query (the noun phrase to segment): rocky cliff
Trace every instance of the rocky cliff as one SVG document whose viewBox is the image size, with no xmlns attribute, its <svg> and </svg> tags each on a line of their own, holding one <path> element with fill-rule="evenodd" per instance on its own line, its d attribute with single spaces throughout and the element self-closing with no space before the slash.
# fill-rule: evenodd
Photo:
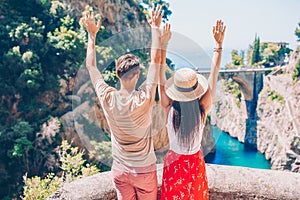
<svg viewBox="0 0 300 200">
<path fill-rule="evenodd" d="M 300 92 L 300 83 L 299 78 L 296 82 L 292 79 L 293 69 L 298 62 L 299 64 L 299 56 L 287 66 L 277 74 L 270 74 L 264 78 L 264 88 L 259 95 L 257 112 L 258 116 L 257 137 L 257 147 L 260 152 L 264 153 L 266 158 L 271 160 L 272 169 L 285 170 L 296 172 L 300 172 Z"/>
<path fill-rule="evenodd" d="M 291 79 L 294 69 L 299 62 L 300 57 L 298 53 L 296 52 L 291 55 L 289 64 L 269 74 L 264 77 L 264 86 L 258 97 L 257 116 L 257 148 L 260 152 L 265 154 L 266 159 L 271 160 L 271 169 L 286 170 L 296 172 L 300 172 L 300 109 L 299 105 L 300 99 L 300 81 Z M 217 93 L 215 102 L 211 112 L 212 118 L 212 123 L 222 130 L 229 133 L 233 137 L 237 138 L 239 141 L 244 142 L 245 137 L 246 115 L 246 109 L 244 101 L 238 102 L 237 99 L 226 88 L 220 87 Z"/>
<path fill-rule="evenodd" d="M 227 88 L 223 86 L 223 80 L 218 83 L 218 87 L 211 111 L 211 124 L 216 126 L 220 129 L 229 134 L 233 137 L 238 139 L 240 142 L 244 142 L 246 127 L 246 117 L 247 119 L 246 106 L 245 101 L 240 101 L 238 107 L 238 101 L 234 95 L 229 92 Z"/>
<path fill-rule="evenodd" d="M 64 132 L 63 139 L 72 140 L 74 144 L 85 149 L 92 155 L 94 159 L 110 166 L 112 161 L 111 154 L 111 148 L 109 128 L 101 107 L 96 96 L 88 74 L 83 66 L 78 72 L 75 80 L 70 81 L 71 86 L 62 81 L 62 93 L 67 93 L 63 88 L 69 88 L 74 94 L 66 96 L 72 103 L 72 110 L 66 113 L 60 118 L 63 124 Z M 80 1 L 63 0 L 68 6 L 69 11 L 79 18 L 86 5 L 93 7 L 96 12 L 101 14 L 102 20 L 102 25 L 113 34 L 130 30 L 134 30 L 132 37 L 128 36 L 130 40 L 124 41 L 133 45 L 139 41 L 145 41 L 145 29 L 135 29 L 141 27 L 147 27 L 146 17 L 141 8 L 137 5 L 137 1 L 133 0 L 120 0 L 94 1 L 86 0 Z M 159 163 L 163 162 L 163 158 L 168 148 L 168 139 L 165 126 L 166 118 L 165 113 L 157 103 L 152 110 L 152 128 L 154 131 L 154 144 L 158 158 Z M 205 155 L 214 151 L 215 144 L 210 125 L 207 123 L 203 137 L 203 150 Z"/>
<path fill-rule="evenodd" d="M 100 162 L 110 167 L 112 162 L 110 136 L 109 127 L 100 105 L 98 99 L 95 95 L 94 89 L 89 79 L 88 73 L 86 69 L 82 68 L 79 73 L 80 75 L 79 80 L 86 80 L 84 84 L 82 84 L 76 89 L 74 89 L 73 95 L 67 97 L 72 100 L 73 109 L 62 116 L 60 119 L 63 124 L 65 134 L 63 135 L 65 139 L 72 140 L 76 145 L 86 149 L 88 153 L 92 153 L 95 160 Z M 163 158 L 169 146 L 167 132 L 165 124 L 166 124 L 166 114 L 162 107 L 157 102 L 152 109 L 152 125 L 154 145 L 157 155 L 158 163 L 163 163 Z M 210 123 L 208 118 L 204 131 L 202 143 L 204 155 L 215 152 L 215 141 L 212 135 L 212 131 Z"/>
<path fill-rule="evenodd" d="M 138 5 L 139 1 L 133 0 L 107 0 L 103 1 L 87 0 L 76 1 L 70 0 L 61 0 L 68 5 L 69 10 L 76 16 L 80 18 L 82 13 L 87 5 L 92 7 L 95 11 L 101 15 L 102 26 L 103 25 L 113 33 L 125 31 L 129 29 L 136 28 L 147 24 L 146 18 L 142 10 Z"/>
</svg>

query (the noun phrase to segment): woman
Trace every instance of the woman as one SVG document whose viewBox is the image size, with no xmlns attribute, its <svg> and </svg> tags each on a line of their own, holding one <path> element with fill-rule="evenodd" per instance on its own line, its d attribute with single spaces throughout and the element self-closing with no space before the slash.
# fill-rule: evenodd
<svg viewBox="0 0 300 200">
<path fill-rule="evenodd" d="M 216 24 L 213 28 L 213 34 L 215 41 L 215 45 L 212 63 L 211 73 L 208 82 L 205 77 L 188 68 L 183 68 L 176 71 L 173 77 L 166 81 L 164 69 L 162 69 L 160 79 L 160 89 L 162 106 L 168 110 L 168 119 L 167 126 L 170 148 L 164 160 L 164 166 L 161 196 L 161 200 L 176 199 L 185 199 L 194 200 L 208 199 L 208 185 L 206 173 L 204 157 L 201 150 L 201 141 L 207 115 L 209 111 L 216 89 L 216 85 L 220 66 L 223 40 L 226 27 L 222 20 L 217 20 Z M 162 51 L 162 65 L 166 66 L 165 59 L 166 55 L 166 51 Z"/>
</svg>

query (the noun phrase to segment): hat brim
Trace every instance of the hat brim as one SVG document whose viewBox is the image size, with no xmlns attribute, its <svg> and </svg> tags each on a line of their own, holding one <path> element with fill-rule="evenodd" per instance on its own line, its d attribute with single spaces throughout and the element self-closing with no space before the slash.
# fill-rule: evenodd
<svg viewBox="0 0 300 200">
<path fill-rule="evenodd" d="M 201 97 L 204 95 L 208 88 L 208 82 L 206 78 L 202 75 L 201 74 L 197 74 L 198 81 L 198 85 L 195 90 L 188 92 L 182 92 L 177 90 L 174 84 L 174 76 L 168 79 L 165 84 L 165 91 L 167 96 L 171 99 L 175 101 L 185 102 L 192 101 Z"/>
</svg>

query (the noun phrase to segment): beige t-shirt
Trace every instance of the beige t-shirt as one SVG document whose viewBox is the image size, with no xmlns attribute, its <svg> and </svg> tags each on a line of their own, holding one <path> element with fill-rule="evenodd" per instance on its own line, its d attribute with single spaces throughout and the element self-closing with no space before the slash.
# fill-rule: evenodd
<svg viewBox="0 0 300 200">
<path fill-rule="evenodd" d="M 119 91 L 114 88 L 107 85 L 104 81 L 99 79 L 95 85 L 96 92 L 101 104 L 111 132 L 112 148 L 112 155 L 114 160 L 128 167 L 146 167 L 156 162 L 156 157 L 154 153 L 154 149 L 151 134 L 151 109 L 154 102 L 151 92 L 151 85 L 142 85 L 138 90 L 133 92 L 129 97 L 123 98 L 119 95 Z"/>
</svg>

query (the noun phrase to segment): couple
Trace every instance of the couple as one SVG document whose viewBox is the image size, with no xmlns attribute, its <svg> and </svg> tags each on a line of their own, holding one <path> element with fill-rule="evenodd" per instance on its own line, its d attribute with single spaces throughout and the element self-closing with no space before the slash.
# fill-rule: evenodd
<svg viewBox="0 0 300 200">
<path fill-rule="evenodd" d="M 213 28 L 213 33 L 215 44 L 210 77 L 208 81 L 193 70 L 185 68 L 176 71 L 173 77 L 167 80 L 165 76 L 166 58 L 166 49 L 171 36 L 170 25 L 166 24 L 161 32 L 160 27 L 162 19 L 161 5 L 152 11 L 149 21 L 151 28 L 151 62 L 149 66 L 146 82 L 136 90 L 136 84 L 140 74 L 138 58 L 130 53 L 119 57 L 116 62 L 116 74 L 120 81 L 121 86 L 119 90 L 109 86 L 105 83 L 101 74 L 97 67 L 95 46 L 96 36 L 100 26 L 100 21 L 96 22 L 93 12 L 82 22 L 88 33 L 88 40 L 86 65 L 110 128 L 111 133 L 113 161 L 112 170 L 113 181 L 118 195 L 118 199 L 147 199 L 151 200 L 157 198 L 157 188 L 156 159 L 151 134 L 151 109 L 155 101 L 156 88 L 159 83 L 162 106 L 167 110 L 168 114 L 167 128 L 170 145 L 170 149 L 165 157 L 161 195 L 161 199 L 208 199 L 208 186 L 205 168 L 204 157 L 201 150 L 201 138 L 207 115 L 209 111 L 216 88 L 216 84 L 220 66 L 225 27 L 222 21 L 218 20 Z"/>
</svg>

